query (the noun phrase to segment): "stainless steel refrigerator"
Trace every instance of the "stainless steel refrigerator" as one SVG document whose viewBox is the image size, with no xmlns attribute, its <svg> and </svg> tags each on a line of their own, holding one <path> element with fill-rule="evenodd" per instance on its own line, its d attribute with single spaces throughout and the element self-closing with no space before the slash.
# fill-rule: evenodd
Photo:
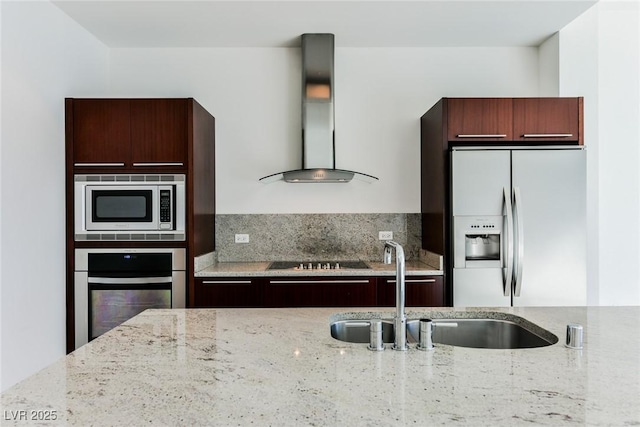
<svg viewBox="0 0 640 427">
<path fill-rule="evenodd" d="M 454 258 L 453 273 L 453 306 L 565 306 L 586 304 L 586 153 L 582 147 L 455 147 L 452 152 L 452 233 Z"/>
</svg>

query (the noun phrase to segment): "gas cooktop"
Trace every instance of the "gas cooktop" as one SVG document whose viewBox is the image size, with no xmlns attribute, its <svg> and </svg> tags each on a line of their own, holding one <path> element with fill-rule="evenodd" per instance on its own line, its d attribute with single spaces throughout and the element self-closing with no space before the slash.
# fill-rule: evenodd
<svg viewBox="0 0 640 427">
<path fill-rule="evenodd" d="M 297 270 L 329 270 L 352 269 L 370 269 L 369 265 L 363 261 L 357 260 L 344 260 L 342 261 L 308 261 L 304 262 L 296 261 L 277 261 L 273 262 L 269 265 L 268 270 L 284 270 L 288 269 Z"/>
</svg>

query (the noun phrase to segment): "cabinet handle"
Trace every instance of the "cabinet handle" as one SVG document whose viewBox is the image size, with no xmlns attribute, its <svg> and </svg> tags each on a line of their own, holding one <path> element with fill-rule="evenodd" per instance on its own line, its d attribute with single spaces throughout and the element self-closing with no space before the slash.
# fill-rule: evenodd
<svg viewBox="0 0 640 427">
<path fill-rule="evenodd" d="M 208 285 L 222 285 L 231 284 L 235 285 L 239 284 L 244 285 L 250 285 L 252 282 L 248 280 L 228 281 L 211 281 L 205 280 L 201 283 Z"/>
<path fill-rule="evenodd" d="M 574 135 L 570 133 L 567 134 L 524 134 L 523 137 L 526 138 L 566 138 L 571 137 Z"/>
<path fill-rule="evenodd" d="M 74 163 L 74 167 L 124 167 L 126 163 Z"/>
<path fill-rule="evenodd" d="M 172 283 L 172 279 L 171 275 L 166 277 L 131 277 L 127 278 L 109 277 L 89 277 L 87 280 L 88 283 L 97 284 L 130 285 L 135 284 L 149 284 L 168 283 Z"/>
<path fill-rule="evenodd" d="M 455 136 L 458 138 L 506 138 L 507 134 L 462 134 Z"/>
<path fill-rule="evenodd" d="M 436 279 L 407 279 L 406 278 L 405 283 L 435 283 L 436 281 Z M 388 280 L 388 283 L 396 283 L 398 282 L 394 279 L 392 280 Z"/>
<path fill-rule="evenodd" d="M 270 280 L 269 283 L 274 285 L 293 284 L 368 284 L 370 280 L 293 280 L 289 281 L 283 280 Z"/>
<path fill-rule="evenodd" d="M 176 166 L 184 166 L 184 163 L 180 162 L 146 162 L 144 163 L 133 163 L 134 168 L 135 167 L 157 167 Z"/>
</svg>

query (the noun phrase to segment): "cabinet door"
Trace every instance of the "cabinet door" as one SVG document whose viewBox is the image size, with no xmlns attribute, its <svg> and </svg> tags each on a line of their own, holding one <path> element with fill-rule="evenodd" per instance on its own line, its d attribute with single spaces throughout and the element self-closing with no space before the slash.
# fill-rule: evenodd
<svg viewBox="0 0 640 427">
<path fill-rule="evenodd" d="M 448 141 L 471 142 L 484 141 L 495 142 L 513 140 L 513 114 L 511 98 L 448 98 L 447 103 L 447 113 Z"/>
<path fill-rule="evenodd" d="M 563 142 L 580 140 L 581 126 L 580 127 L 581 117 L 580 98 L 518 98 L 513 100 L 514 118 L 514 140 L 525 141 L 529 143 L 555 141 Z"/>
<path fill-rule="evenodd" d="M 196 278 L 194 282 L 195 286 L 195 290 L 194 307 L 204 308 L 227 307 L 260 307 L 262 304 L 262 299 L 259 278 L 220 278 L 216 277 L 214 278 Z"/>
<path fill-rule="evenodd" d="M 343 307 L 376 306 L 376 298 L 375 279 L 363 277 L 346 278 L 342 277 L 329 277 L 325 278 L 311 277 L 303 278 L 272 278 L 267 280 L 265 286 L 265 306 L 270 307 Z"/>
<path fill-rule="evenodd" d="M 437 307 L 444 306 L 444 297 L 443 276 L 406 276 L 405 281 L 406 306 L 421 307 Z M 386 307 L 395 306 L 396 284 L 395 278 L 388 277 L 378 278 L 377 301 L 377 305 Z"/>
<path fill-rule="evenodd" d="M 130 160 L 130 112 L 128 100 L 108 99 L 75 99 L 73 103 L 73 162 L 76 167 L 91 167 L 100 164 L 112 164 L 108 167 L 124 167 Z"/>
<path fill-rule="evenodd" d="M 179 167 L 185 167 L 187 156 L 187 99 L 140 99 L 130 101 L 131 109 L 131 123 L 132 161 L 134 167 L 174 166 Z"/>
</svg>

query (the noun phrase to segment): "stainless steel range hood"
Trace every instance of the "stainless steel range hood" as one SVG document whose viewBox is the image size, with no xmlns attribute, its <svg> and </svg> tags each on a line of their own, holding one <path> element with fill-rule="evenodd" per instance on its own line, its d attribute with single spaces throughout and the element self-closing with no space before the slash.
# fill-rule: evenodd
<svg viewBox="0 0 640 427">
<path fill-rule="evenodd" d="M 263 177 L 259 180 L 264 183 L 269 183 L 281 180 L 292 183 L 340 183 L 349 182 L 354 178 L 369 182 L 373 182 L 379 179 L 367 174 L 335 168 L 334 98 L 334 34 L 303 34 L 301 38 L 302 66 L 302 168 L 274 174 Z"/>
</svg>

